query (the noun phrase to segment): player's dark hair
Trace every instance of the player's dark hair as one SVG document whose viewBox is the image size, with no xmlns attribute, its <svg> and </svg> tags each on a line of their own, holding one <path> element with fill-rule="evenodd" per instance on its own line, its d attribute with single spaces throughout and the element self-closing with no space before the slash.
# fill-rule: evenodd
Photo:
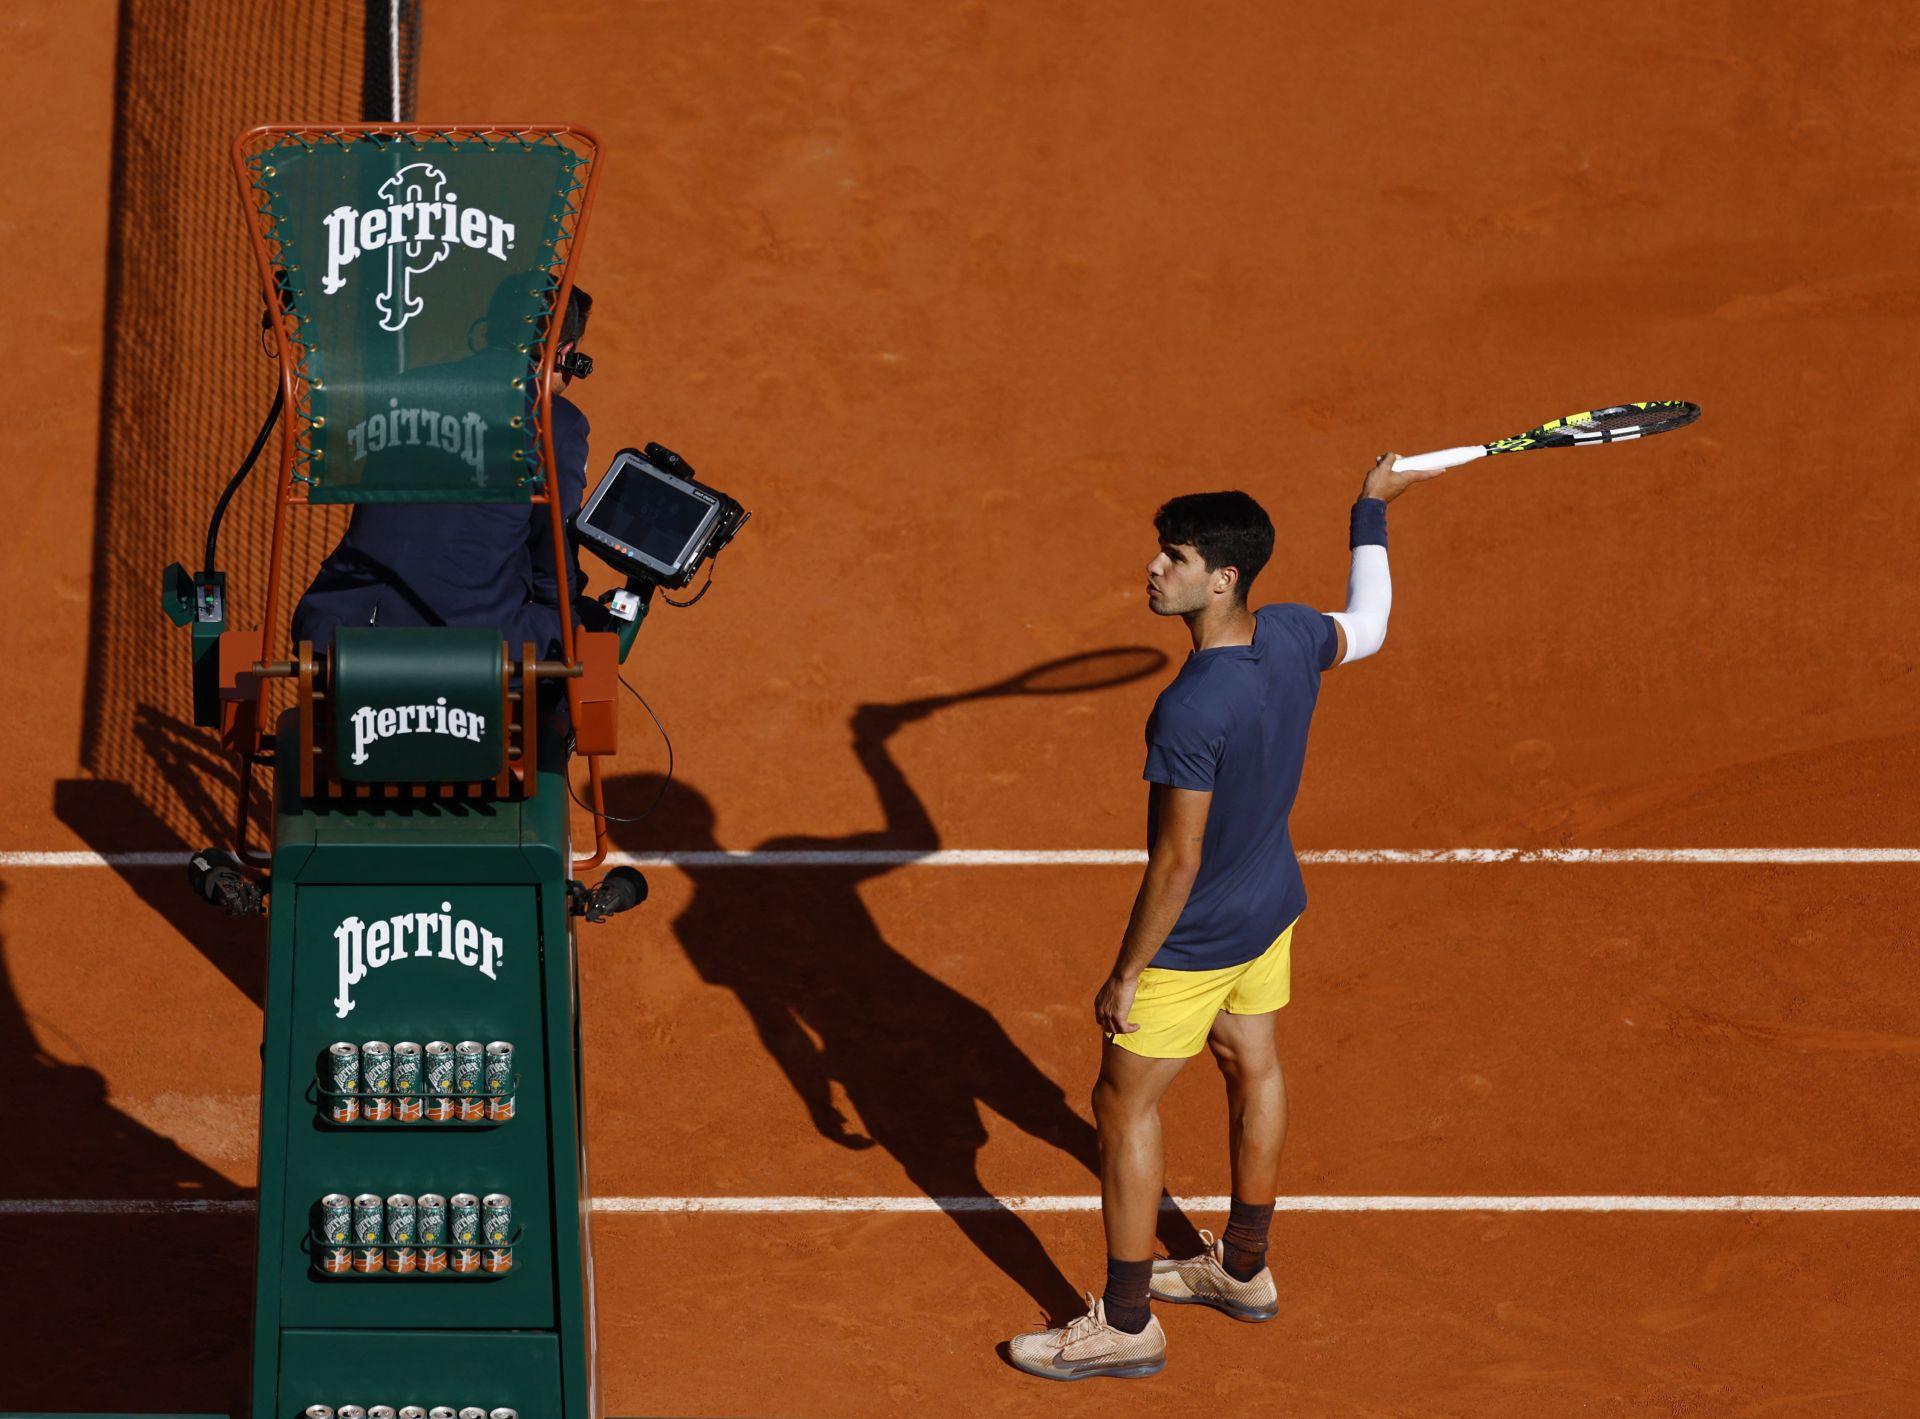
<svg viewBox="0 0 1920 1419">
<path fill-rule="evenodd" d="M 1239 490 L 1181 495 L 1161 506 L 1153 522 L 1161 542 L 1172 545 L 1191 545 L 1198 551 L 1210 573 L 1231 565 L 1240 573 L 1235 587 L 1238 600 L 1244 605 L 1252 583 L 1271 558 L 1275 538 L 1274 527 L 1268 515 L 1252 497 Z"/>
</svg>

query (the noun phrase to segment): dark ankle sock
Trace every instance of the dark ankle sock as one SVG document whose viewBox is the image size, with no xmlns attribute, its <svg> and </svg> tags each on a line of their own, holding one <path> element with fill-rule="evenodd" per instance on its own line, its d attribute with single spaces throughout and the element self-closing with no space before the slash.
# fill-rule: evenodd
<svg viewBox="0 0 1920 1419">
<path fill-rule="evenodd" d="M 1273 1204 L 1255 1205 L 1245 1203 L 1236 1197 L 1232 1199 L 1229 1221 L 1223 1236 L 1223 1265 L 1228 1274 L 1238 1281 L 1249 1281 L 1264 1267 Z"/>
<path fill-rule="evenodd" d="M 1107 1323 L 1114 1328 L 1135 1335 L 1143 1330 L 1150 1318 L 1150 1281 L 1153 1263 L 1151 1259 L 1135 1261 L 1118 1260 L 1109 1256 L 1107 1264 L 1107 1277 L 1104 1296 L 1104 1306 Z"/>
</svg>

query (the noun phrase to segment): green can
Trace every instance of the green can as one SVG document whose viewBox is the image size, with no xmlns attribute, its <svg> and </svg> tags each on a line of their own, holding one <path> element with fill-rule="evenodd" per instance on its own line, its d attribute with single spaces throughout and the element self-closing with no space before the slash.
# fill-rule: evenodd
<svg viewBox="0 0 1920 1419">
<path fill-rule="evenodd" d="M 352 1200 L 345 1194 L 327 1194 L 321 1200 L 321 1213 L 320 1234 L 326 1243 L 335 1246 L 349 1245 L 353 1239 Z"/>
<path fill-rule="evenodd" d="M 382 1197 L 372 1194 L 362 1194 L 353 1199 L 352 1210 L 353 1244 L 361 1248 L 377 1248 L 383 1244 L 384 1207 Z"/>
<path fill-rule="evenodd" d="M 334 1122 L 354 1122 L 359 1116 L 358 1100 L 354 1096 L 358 1087 L 360 1068 L 360 1052 L 358 1046 L 350 1042 L 335 1042 L 328 1050 L 327 1083 L 330 1095 L 328 1101 L 330 1116 Z"/>
<path fill-rule="evenodd" d="M 448 1097 L 454 1093 L 454 1045 L 445 1041 L 431 1041 L 424 1046 L 425 1092 L 429 1097 Z"/>
<path fill-rule="evenodd" d="M 391 1046 L 384 1041 L 368 1041 L 361 1046 L 361 1093 L 364 1097 L 362 1116 L 373 1121 L 385 1121 L 392 1117 L 391 1093 L 393 1058 Z"/>
<path fill-rule="evenodd" d="M 449 1234 L 454 1244 L 461 1246 L 475 1246 L 479 1244 L 481 1221 L 481 1200 L 474 1194 L 460 1193 L 452 1196 L 450 1200 L 449 1223 Z"/>
<path fill-rule="evenodd" d="M 476 1095 L 482 1091 L 484 1046 L 478 1041 L 461 1041 L 455 1046 L 454 1067 L 454 1092 L 459 1095 Z"/>
<path fill-rule="evenodd" d="M 412 1195 L 396 1194 L 385 1199 L 386 1270 L 404 1274 L 417 1270 L 417 1201 Z"/>
<path fill-rule="evenodd" d="M 511 1244 L 513 1227 L 512 1206 L 511 1198 L 504 1193 L 487 1194 L 482 1203 L 481 1222 L 483 1244 L 489 1247 L 503 1247 Z"/>
<path fill-rule="evenodd" d="M 422 1092 L 422 1048 L 418 1043 L 403 1041 L 394 1046 L 392 1061 L 392 1091 L 395 1097 L 395 1118 L 403 1122 L 417 1122 L 422 1119 L 424 1111 Z"/>
<path fill-rule="evenodd" d="M 430 1193 L 419 1195 L 417 1225 L 420 1250 L 420 1270 L 431 1273 L 444 1272 L 447 1266 L 448 1224 L 448 1203 L 444 1196 Z"/>
</svg>

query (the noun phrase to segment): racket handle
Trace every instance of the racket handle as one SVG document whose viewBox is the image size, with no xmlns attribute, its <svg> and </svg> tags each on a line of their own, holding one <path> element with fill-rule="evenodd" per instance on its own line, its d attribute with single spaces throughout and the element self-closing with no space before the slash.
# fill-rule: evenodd
<svg viewBox="0 0 1920 1419">
<path fill-rule="evenodd" d="M 1487 455 L 1488 449 L 1483 445 L 1457 447 L 1400 458 L 1395 461 L 1394 470 L 1408 472 L 1435 471 L 1450 468 L 1476 460 Z"/>
</svg>

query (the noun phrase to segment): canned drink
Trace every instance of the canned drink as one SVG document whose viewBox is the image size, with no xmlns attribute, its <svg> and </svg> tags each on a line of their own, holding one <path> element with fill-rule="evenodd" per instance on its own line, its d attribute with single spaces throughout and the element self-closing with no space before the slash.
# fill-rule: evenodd
<svg viewBox="0 0 1920 1419">
<path fill-rule="evenodd" d="M 354 1122 L 359 1116 L 359 1102 L 355 1095 L 358 1087 L 360 1067 L 360 1050 L 352 1042 L 336 1042 L 329 1047 L 328 1062 L 329 1111 L 334 1122 Z"/>
<path fill-rule="evenodd" d="M 379 1273 L 385 1271 L 385 1253 L 382 1247 L 357 1247 L 352 1249 L 351 1268 L 353 1272 L 363 1274 Z"/>
<path fill-rule="evenodd" d="M 428 1419 L 458 1419 L 458 1411 L 452 1406 L 439 1405 L 432 1408 L 428 1413 Z"/>
<path fill-rule="evenodd" d="M 384 1207 L 382 1198 L 373 1194 L 360 1194 L 353 1199 L 351 1213 L 354 1245 L 362 1248 L 377 1248 L 383 1243 Z"/>
<path fill-rule="evenodd" d="M 408 1405 L 400 1408 L 398 1412 L 398 1419 L 428 1419 L 428 1412 L 424 1407 L 416 1405 Z"/>
<path fill-rule="evenodd" d="M 378 1404 L 367 1407 L 367 1419 L 397 1419 L 396 1411 L 391 1405 Z"/>
<path fill-rule="evenodd" d="M 320 1235 L 327 1244 L 344 1247 L 351 1242 L 353 1236 L 351 1199 L 345 1194 L 330 1193 L 321 1198 L 321 1212 Z"/>
<path fill-rule="evenodd" d="M 450 1098 L 454 1092 L 454 1045 L 445 1041 L 431 1041 L 425 1045 L 423 1053 L 424 1094 L 431 1100 Z"/>
<path fill-rule="evenodd" d="M 454 1247 L 449 1254 L 449 1264 L 452 1272 L 465 1274 L 479 1271 L 481 1264 L 481 1249 L 469 1247 Z"/>
<path fill-rule="evenodd" d="M 484 1078 L 485 1092 L 490 1095 L 510 1095 L 513 1091 L 512 1079 L 513 1047 L 510 1042 L 497 1041 L 487 1044 L 485 1051 Z"/>
<path fill-rule="evenodd" d="M 473 1194 L 461 1193 L 453 1195 L 450 1200 L 448 1234 L 453 1244 L 461 1246 L 476 1246 L 480 1238 L 480 1224 L 481 1208 L 480 1199 Z"/>
<path fill-rule="evenodd" d="M 320 1249 L 319 1263 L 322 1271 L 328 1274 L 342 1274 L 351 1270 L 354 1251 L 351 1247 L 326 1245 Z"/>
<path fill-rule="evenodd" d="M 335 1412 L 332 1407 L 324 1404 L 316 1404 L 307 1407 L 304 1412 L 303 1419 L 335 1419 Z"/>
<path fill-rule="evenodd" d="M 483 1248 L 480 1258 L 480 1269 L 484 1272 L 498 1274 L 510 1271 L 513 1266 L 513 1251 L 511 1247 Z"/>
<path fill-rule="evenodd" d="M 393 1057 L 391 1046 L 383 1041 L 369 1041 L 361 1046 L 361 1072 L 362 1116 L 368 1120 L 385 1121 L 392 1117 L 391 1087 L 392 1083 Z"/>
<path fill-rule="evenodd" d="M 429 1096 L 424 1102 L 424 1119 L 430 1122 L 443 1122 L 456 1120 L 458 1113 L 457 1101 L 451 1097 Z"/>
<path fill-rule="evenodd" d="M 404 1122 L 418 1122 L 423 1116 L 422 1085 L 422 1049 L 418 1043 L 404 1041 L 395 1045 L 393 1053 L 392 1087 L 395 1097 L 395 1118 Z"/>
<path fill-rule="evenodd" d="M 395 1194 L 386 1199 L 385 1239 L 386 1243 L 386 1270 L 407 1275 L 417 1269 L 417 1203 L 413 1195 Z"/>
<path fill-rule="evenodd" d="M 482 1203 L 481 1218 L 481 1231 L 484 1244 L 491 1247 L 509 1246 L 512 1242 L 512 1203 L 508 1194 L 487 1194 Z"/>
<path fill-rule="evenodd" d="M 459 1095 L 476 1094 L 482 1092 L 484 1073 L 484 1046 L 478 1041 L 460 1041 L 455 1047 L 454 1066 L 454 1092 Z"/>
<path fill-rule="evenodd" d="M 459 1413 L 459 1419 L 487 1419 L 487 1411 L 483 1408 L 475 1406 L 462 1407 Z"/>
<path fill-rule="evenodd" d="M 420 1266 L 423 1271 L 434 1273 L 445 1272 L 447 1265 L 447 1242 L 448 1210 L 446 1197 L 434 1194 L 421 1194 L 418 1199 L 417 1233 L 420 1250 Z"/>
<path fill-rule="evenodd" d="M 336 1412 L 336 1419 L 367 1419 L 367 1411 L 361 1406 L 352 1404 L 340 1405 Z"/>
<path fill-rule="evenodd" d="M 517 1411 L 511 1408 L 501 1407 L 490 1411 L 488 1419 L 519 1419 Z"/>
</svg>

